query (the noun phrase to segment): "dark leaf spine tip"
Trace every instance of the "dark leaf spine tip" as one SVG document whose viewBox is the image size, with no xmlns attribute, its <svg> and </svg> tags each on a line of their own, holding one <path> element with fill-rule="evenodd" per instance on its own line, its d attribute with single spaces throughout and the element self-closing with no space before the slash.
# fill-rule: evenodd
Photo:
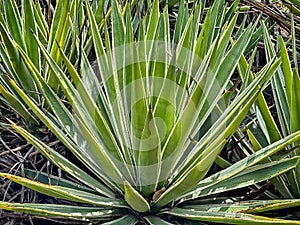
<svg viewBox="0 0 300 225">
<path fill-rule="evenodd" d="M 9 81 L 12 80 L 10 76 L 6 73 L 4 74 L 5 76 Z"/>
</svg>

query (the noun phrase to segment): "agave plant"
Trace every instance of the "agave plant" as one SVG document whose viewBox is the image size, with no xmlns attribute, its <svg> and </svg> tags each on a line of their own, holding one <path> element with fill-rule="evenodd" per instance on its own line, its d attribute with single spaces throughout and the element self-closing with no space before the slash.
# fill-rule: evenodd
<svg viewBox="0 0 300 225">
<path fill-rule="evenodd" d="M 252 152 L 262 148 L 270 143 L 273 143 L 300 129 L 298 121 L 299 116 L 298 107 L 298 98 L 299 72 L 296 51 L 296 39 L 293 19 L 292 21 L 290 45 L 291 45 L 291 62 L 286 45 L 290 43 L 285 43 L 282 37 L 278 35 L 276 46 L 274 46 L 266 27 L 264 25 L 264 31 L 265 49 L 267 61 L 272 60 L 272 57 L 276 56 L 278 52 L 282 59 L 282 64 L 271 80 L 272 93 L 274 97 L 275 104 L 273 109 L 269 109 L 265 97 L 261 95 L 255 108 L 256 114 L 257 115 L 256 120 L 248 127 L 250 128 L 247 132 L 253 145 L 253 147 L 245 151 Z M 286 198 L 299 198 L 300 194 L 299 189 L 299 169 L 297 166 L 296 168 L 287 173 L 272 180 L 277 193 L 269 193 L 267 194 L 273 198 L 280 198 L 277 196 L 282 196 Z M 288 151 L 284 151 L 276 154 L 267 160 L 270 161 L 286 157 L 291 157 L 299 155 L 299 142 L 296 142 L 289 146 Z M 241 70 L 245 70 L 246 66 L 241 66 Z"/>
<path fill-rule="evenodd" d="M 175 24 L 172 31 L 167 7 L 160 12 L 159 0 L 154 1 L 149 11 L 139 22 L 136 30 L 131 14 L 131 5 L 120 6 L 115 0 L 111 4 L 111 15 L 99 20 L 99 13 L 105 10 L 92 8 L 88 1 L 75 0 L 71 1 L 59 1 L 55 13 L 59 21 L 66 21 L 61 30 L 66 41 L 57 33 L 45 44 L 39 30 L 29 29 L 40 25 L 36 17 L 30 17 L 31 26 L 22 23 L 21 16 L 15 16 L 16 23 L 10 23 L 8 17 L 1 19 L 1 53 L 5 75 L 1 75 L 1 86 L 2 100 L 31 124 L 43 123 L 80 161 L 85 169 L 76 165 L 39 139 L 32 129 L 9 120 L 9 125 L 35 147 L 51 162 L 77 181 L 51 176 L 50 182 L 43 173 L 27 170 L 27 178 L 4 173 L 0 176 L 47 195 L 71 201 L 68 205 L 0 202 L 1 209 L 108 224 L 168 224 L 189 223 L 195 220 L 200 221 L 235 224 L 299 224 L 300 222 L 269 218 L 256 213 L 300 205 L 298 200 L 231 202 L 226 198 L 213 200 L 212 196 L 228 191 L 248 186 L 272 178 L 298 167 L 299 157 L 294 157 L 260 164 L 266 158 L 300 139 L 300 132 L 295 132 L 265 147 L 221 171 L 208 175 L 209 170 L 221 151 L 236 131 L 254 102 L 279 66 L 281 61 L 275 57 L 258 73 L 241 92 L 228 102 L 223 97 L 225 90 L 230 87 L 230 79 L 245 49 L 251 45 L 257 24 L 250 25 L 242 31 L 236 40 L 232 38 L 237 16 L 235 3 L 232 7 L 223 7 L 226 1 L 218 1 L 204 14 L 204 4 L 194 4 L 192 11 L 181 1 Z M 7 15 L 19 15 L 12 1 L 3 1 Z M 86 36 L 85 46 L 75 26 L 78 17 L 83 21 L 83 32 Z M 29 54 L 31 48 L 24 44 L 23 40 L 29 40 L 35 48 L 35 54 Z M 73 6 L 70 11 L 63 7 L 66 2 Z M 94 51 L 96 61 L 91 65 L 91 56 Z M 34 30 L 26 36 L 22 29 Z M 25 82 L 30 81 L 31 87 L 25 86 Z M 70 46 L 74 47 L 71 53 L 67 50 Z M 81 203 L 79 207 L 71 202 Z M 20 39 L 15 37 L 16 30 Z M 28 1 L 31 7 L 34 2 Z"/>
</svg>

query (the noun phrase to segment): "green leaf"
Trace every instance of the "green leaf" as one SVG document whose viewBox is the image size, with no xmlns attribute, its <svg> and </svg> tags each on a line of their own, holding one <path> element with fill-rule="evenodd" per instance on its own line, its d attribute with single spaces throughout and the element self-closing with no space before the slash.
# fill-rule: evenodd
<svg viewBox="0 0 300 225">
<path fill-rule="evenodd" d="M 48 42 L 49 43 L 48 48 L 48 52 L 50 52 L 50 54 L 53 60 L 59 65 L 61 65 L 62 59 L 59 53 L 57 44 L 58 42 L 61 47 L 65 46 L 65 43 L 69 27 L 69 21 L 70 11 L 69 13 L 70 5 L 71 0 L 58 0 L 55 10 L 54 17 L 53 19 Z M 50 86 L 56 90 L 58 90 L 59 85 L 58 84 L 58 80 L 57 78 L 49 68 L 47 68 L 46 74 L 46 78 L 47 82 Z"/>
<path fill-rule="evenodd" d="M 79 168 L 68 160 L 62 156 L 43 142 L 29 133 L 24 129 L 14 124 L 11 124 L 12 128 L 16 130 L 18 132 L 28 141 L 32 144 L 51 162 L 56 165 L 64 171 L 68 173 L 93 189 L 105 196 L 112 197 L 116 196 L 113 192 L 86 173 Z M 73 147 L 70 140 L 66 140 L 66 146 L 67 146 L 71 149 Z M 82 155 L 77 158 L 82 159 Z M 94 168 L 90 166 L 89 168 L 93 169 Z M 86 160 L 82 160 L 83 163 Z M 88 164 L 89 165 L 92 163 Z"/>
<path fill-rule="evenodd" d="M 300 200 L 298 199 L 283 199 L 277 200 L 256 201 L 252 201 L 248 203 L 250 204 L 245 203 L 247 204 L 249 208 L 246 210 L 244 210 L 248 213 L 257 213 L 266 212 L 274 210 L 279 210 L 291 208 L 295 207 L 299 207 L 300 203 Z"/>
<path fill-rule="evenodd" d="M 230 199 L 225 199 L 223 202 L 219 203 L 213 203 L 216 201 L 211 200 L 211 202 L 207 203 L 200 204 L 198 203 L 190 205 L 183 205 L 182 208 L 186 209 L 202 211 L 219 212 L 242 213 L 258 213 L 267 212 L 275 210 L 280 210 L 288 208 L 295 207 L 299 206 L 300 202 L 299 199 L 295 199 L 267 200 L 259 200 L 241 201 L 235 202 Z"/>
<path fill-rule="evenodd" d="M 158 182 L 160 170 L 161 150 L 159 134 L 154 117 L 153 116 L 151 110 L 150 110 L 147 117 L 141 139 L 139 148 L 138 169 L 138 174 L 141 184 L 141 192 L 145 196 L 149 198 L 155 192 Z"/>
<path fill-rule="evenodd" d="M 251 224 L 255 225 L 272 224 L 288 224 L 290 225 L 295 224 L 299 224 L 300 222 L 300 221 L 295 221 L 279 219 L 270 218 L 262 216 L 258 216 L 245 213 L 240 213 L 218 212 L 200 211 L 189 209 L 185 209 L 175 208 L 171 210 L 163 213 L 169 215 L 178 217 L 191 220 L 211 222 L 215 223 L 230 224 L 243 224 L 247 225 Z"/>
<path fill-rule="evenodd" d="M 46 194 L 50 196 L 82 203 L 87 203 L 96 205 L 101 206 L 108 207 L 127 208 L 126 204 L 120 200 L 115 200 L 111 198 L 107 198 L 87 192 L 75 189 L 64 187 L 53 185 L 49 185 L 38 182 L 17 176 L 5 173 L 0 173 L 0 176 L 11 180 L 19 184 L 41 193 Z"/>
<path fill-rule="evenodd" d="M 275 161 L 250 167 L 235 176 L 228 179 L 224 179 L 215 185 L 210 186 L 207 188 L 202 190 L 200 196 L 213 195 L 213 194 L 222 193 L 226 191 L 233 190 L 240 188 L 247 187 L 269 179 L 271 179 L 290 170 L 295 169 L 299 162 L 299 158 L 298 157 L 290 159 L 277 161 Z"/>
<path fill-rule="evenodd" d="M 99 1 L 98 4 L 97 8 L 95 12 L 95 18 L 98 25 L 102 19 L 103 19 L 104 15 L 103 16 L 104 10 L 105 1 Z"/>
<path fill-rule="evenodd" d="M 4 14 L 6 18 L 7 28 L 12 37 L 16 42 L 16 43 L 22 47 L 25 52 L 26 50 L 26 49 L 24 37 L 22 34 L 23 31 L 23 27 L 21 23 L 22 20 L 15 1 L 4 1 L 4 9 L 5 14 Z"/>
<path fill-rule="evenodd" d="M 148 25 L 147 29 L 146 40 L 154 40 L 155 34 L 158 27 L 159 17 L 160 17 L 159 10 L 159 0 L 154 0 L 153 7 L 152 11 L 151 9 L 151 14 L 149 18 Z"/>
<path fill-rule="evenodd" d="M 113 49 L 114 49 L 120 46 L 124 45 L 125 37 L 125 26 L 123 18 L 121 14 L 117 0 L 113 0 L 112 3 L 112 33 Z M 117 63 L 119 62 L 115 62 Z M 116 64 L 118 65 L 120 64 Z"/>
<path fill-rule="evenodd" d="M 29 57 L 32 61 L 38 70 L 40 70 L 40 53 L 39 48 L 33 36 L 33 34 L 38 34 L 37 30 L 37 26 L 35 18 L 33 9 L 34 5 L 32 0 L 23 0 L 22 3 L 22 10 L 23 20 L 24 26 L 23 24 L 24 30 L 24 36 L 26 44 L 27 49 L 27 53 Z"/>
<path fill-rule="evenodd" d="M 28 111 L 24 104 L 17 98 L 9 92 L 1 85 L 0 86 L 0 92 L 3 96 L 9 103 L 13 110 L 23 117 L 25 120 L 33 124 L 33 125 L 37 125 L 38 123 L 38 122 Z"/>
<path fill-rule="evenodd" d="M 256 164 L 265 159 L 269 156 L 273 154 L 292 143 L 300 139 L 300 131 L 298 131 L 264 148 L 245 158 L 241 160 L 229 167 L 202 180 L 199 184 L 194 187 L 194 190 L 187 193 L 182 197 L 190 195 L 197 196 L 201 196 L 201 191 L 205 189 L 210 189 L 211 186 L 222 182 L 240 173 L 246 169 Z"/>
<path fill-rule="evenodd" d="M 264 123 L 266 129 L 267 130 L 263 129 L 264 133 L 268 133 L 268 135 L 267 136 L 270 142 L 271 143 L 272 143 L 282 138 L 281 137 L 281 136 L 278 128 L 272 116 L 265 99 L 262 92 L 261 92 L 258 97 L 257 104 L 258 106 L 262 117 L 258 117 L 259 122 Z"/>
<path fill-rule="evenodd" d="M 70 188 L 88 192 L 95 194 L 97 194 L 97 192 L 96 191 L 73 181 L 68 180 L 61 177 L 56 176 L 46 173 L 28 169 L 25 169 L 24 171 L 26 176 L 33 180 L 35 180 L 41 183 L 52 185 L 56 185 L 58 186 Z"/>
<path fill-rule="evenodd" d="M 24 204 L 4 202 L 0 201 L 0 208 L 3 209 L 18 212 L 26 213 L 43 216 L 47 216 L 62 217 L 70 219 L 74 219 L 78 220 L 89 221 L 92 219 L 110 219 L 114 217 L 117 217 L 122 214 L 120 210 L 116 208 L 108 208 L 90 207 L 72 206 L 68 205 L 46 204 L 42 204 L 24 203 Z"/>
<path fill-rule="evenodd" d="M 46 40 L 46 38 L 48 35 L 48 27 L 45 16 L 44 16 L 42 12 L 42 8 L 39 1 L 37 1 L 34 3 L 34 7 L 32 7 L 34 12 L 35 20 L 35 22 L 37 26 L 37 30 L 39 34 L 42 38 L 40 39 Z"/>
<path fill-rule="evenodd" d="M 145 198 L 144 198 L 126 181 L 124 181 L 125 197 L 126 202 L 128 203 L 130 207 L 138 212 L 146 212 L 150 211 L 150 207 L 148 202 L 147 202 Z"/>
<path fill-rule="evenodd" d="M 28 91 L 32 91 L 36 94 L 36 86 L 33 79 L 31 75 L 27 69 L 18 51 L 16 49 L 18 45 L 20 49 L 21 48 L 15 41 L 11 39 L 11 36 L 7 31 L 3 24 L 0 24 L 0 32 L 3 42 L 4 46 L 5 44 L 6 49 L 2 49 L 2 44 L 1 47 L 1 58 L 4 58 L 4 61 L 6 65 L 9 69 L 12 74 L 11 74 L 22 87 Z M 31 95 L 38 99 L 37 95 L 31 93 Z"/>
<path fill-rule="evenodd" d="M 291 132 L 294 132 L 300 130 L 300 114 L 298 110 L 300 106 L 300 95 L 298 91 L 300 88 L 300 81 L 298 73 L 295 69 L 293 72 L 292 90 L 290 106 L 290 122 Z"/>
<path fill-rule="evenodd" d="M 127 225 L 133 225 L 137 224 L 138 220 L 135 216 L 131 215 L 127 215 L 125 216 L 124 216 L 115 220 L 113 220 L 109 222 L 103 223 L 103 225 L 122 225 L 126 224 Z"/>
<path fill-rule="evenodd" d="M 186 8 L 184 2 L 184 0 L 181 0 L 179 6 L 178 15 L 177 15 L 175 27 L 173 37 L 173 42 L 174 44 L 178 44 L 180 36 L 181 36 L 182 32 L 184 29 L 185 25 L 184 16 L 186 12 Z"/>
<path fill-rule="evenodd" d="M 295 32 L 295 26 L 294 17 L 291 17 L 291 21 L 292 27 L 291 26 L 292 42 L 292 48 L 293 60 L 295 68 L 296 71 L 300 71 L 298 70 L 299 66 L 298 68 L 297 52 L 297 44 L 296 42 L 297 40 Z M 300 15 L 300 0 L 298 4 L 299 8 L 299 17 Z"/>
<path fill-rule="evenodd" d="M 280 45 L 281 49 L 280 54 L 281 52 L 282 63 L 282 67 L 285 81 L 286 87 L 286 92 L 289 106 L 291 106 L 293 89 L 293 74 L 287 50 L 285 46 L 285 44 L 282 38 L 283 37 L 279 37 Z"/>
</svg>

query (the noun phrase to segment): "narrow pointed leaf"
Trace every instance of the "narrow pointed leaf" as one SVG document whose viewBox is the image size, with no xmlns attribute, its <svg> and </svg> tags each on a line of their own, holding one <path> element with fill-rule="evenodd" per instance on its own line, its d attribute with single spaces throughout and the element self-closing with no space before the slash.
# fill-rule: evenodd
<svg viewBox="0 0 300 225">
<path fill-rule="evenodd" d="M 217 184 L 205 189 L 201 192 L 201 196 L 210 195 L 219 193 L 223 193 L 225 191 L 234 190 L 239 188 L 248 187 L 250 186 L 266 180 L 271 179 L 290 170 L 295 169 L 299 162 L 299 157 L 291 159 L 278 161 L 276 161 L 251 167 L 247 169 L 235 176 L 231 178 L 221 181 Z"/>
<path fill-rule="evenodd" d="M 208 189 L 213 185 L 217 184 L 238 174 L 251 166 L 252 166 L 263 160 L 269 156 L 273 154 L 292 143 L 300 139 L 300 132 L 295 132 L 287 137 L 280 140 L 260 150 L 246 158 L 241 160 L 229 167 L 211 176 L 206 178 L 200 182 L 195 187 L 193 191 L 188 192 L 185 196 L 189 195 L 200 196 L 201 196 L 201 191 L 205 189 Z"/>
<path fill-rule="evenodd" d="M 86 207 L 75 206 L 65 205 L 43 204 L 24 203 L 24 204 L 4 202 L 0 201 L 0 208 L 3 209 L 18 212 L 26 213 L 43 216 L 63 217 L 66 218 L 79 220 L 88 221 L 91 219 L 100 219 L 111 218 L 116 216 L 121 215 L 121 211 L 119 209 L 113 208 Z"/>
<path fill-rule="evenodd" d="M 12 127 L 18 132 L 28 141 L 32 144 L 50 161 L 56 165 L 63 170 L 75 177 L 79 180 L 93 188 L 93 189 L 97 191 L 105 196 L 113 197 L 114 193 L 104 186 L 97 181 L 68 160 L 60 155 L 46 144 L 42 142 L 37 138 L 32 135 L 22 128 L 17 126 L 14 124 L 12 124 Z"/>
<path fill-rule="evenodd" d="M 191 220 L 211 222 L 218 223 L 243 225 L 243 224 L 247 225 L 249 224 L 253 225 L 276 224 L 276 225 L 281 224 L 287 224 L 291 225 L 296 224 L 300 224 L 300 221 L 295 221 L 279 219 L 270 218 L 262 216 L 258 216 L 244 213 L 237 213 L 219 212 L 215 212 L 199 211 L 188 209 L 183 209 L 175 208 L 168 212 L 164 213 L 165 214 L 182 218 Z"/>
<path fill-rule="evenodd" d="M 120 200 L 116 200 L 109 198 L 102 197 L 91 193 L 70 188 L 57 186 L 55 185 L 49 185 L 38 182 L 25 178 L 9 174 L 4 173 L 0 173 L 0 176 L 11 180 L 19 184 L 41 193 L 44 194 L 55 197 L 72 201 L 92 204 L 101 206 L 126 208 L 126 204 Z"/>
<path fill-rule="evenodd" d="M 124 181 L 125 195 L 125 199 L 127 203 L 128 203 L 130 207 L 138 212 L 145 212 L 150 211 L 150 208 L 149 204 L 145 198 L 139 193 L 126 181 Z"/>
</svg>

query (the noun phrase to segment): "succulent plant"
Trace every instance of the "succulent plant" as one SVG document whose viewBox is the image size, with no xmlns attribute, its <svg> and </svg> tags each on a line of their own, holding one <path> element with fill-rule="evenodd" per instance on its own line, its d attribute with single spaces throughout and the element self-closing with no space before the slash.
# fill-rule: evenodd
<svg viewBox="0 0 300 225">
<path fill-rule="evenodd" d="M 58 205 L 50 204 L 0 202 L 1 209 L 108 224 L 188 224 L 195 221 L 236 224 L 299 224 L 300 222 L 269 218 L 258 213 L 300 205 L 298 200 L 279 200 L 230 201 L 223 192 L 246 187 L 277 176 L 298 167 L 299 158 L 295 157 L 262 163 L 267 158 L 300 138 L 300 132 L 294 132 L 218 172 L 208 173 L 219 154 L 239 127 L 249 110 L 280 65 L 282 59 L 273 57 L 240 92 L 228 101 L 226 96 L 231 84 L 230 79 L 246 49 L 255 41 L 255 32 L 258 22 L 243 29 L 237 39 L 232 38 L 238 15 L 236 11 L 238 0 L 230 7 L 224 7 L 225 1 L 216 1 L 212 7 L 205 9 L 202 2 L 194 4 L 192 11 L 182 0 L 177 14 L 169 15 L 168 7 L 160 9 L 158 0 L 154 1 L 145 15 L 136 21 L 131 14 L 132 5 L 128 1 L 123 7 L 116 1 L 111 1 L 111 8 L 104 4 L 78 0 L 58 1 L 50 28 L 42 14 L 38 4 L 30 0 L 22 2 L 20 15 L 14 1 L 0 1 L 5 14 L 0 19 L 1 44 L 0 51 L 4 73 L 0 76 L 1 101 L 25 119 L 26 123 L 22 124 L 9 120 L 8 124 L 41 152 L 49 161 L 74 178 L 78 182 L 52 176 L 51 183 L 45 181 L 45 175 L 27 169 L 27 178 L 0 172 L 1 176 L 44 194 L 81 204 Z M 71 151 L 86 169 L 81 168 L 39 139 L 34 129 L 42 123 Z"/>
</svg>

